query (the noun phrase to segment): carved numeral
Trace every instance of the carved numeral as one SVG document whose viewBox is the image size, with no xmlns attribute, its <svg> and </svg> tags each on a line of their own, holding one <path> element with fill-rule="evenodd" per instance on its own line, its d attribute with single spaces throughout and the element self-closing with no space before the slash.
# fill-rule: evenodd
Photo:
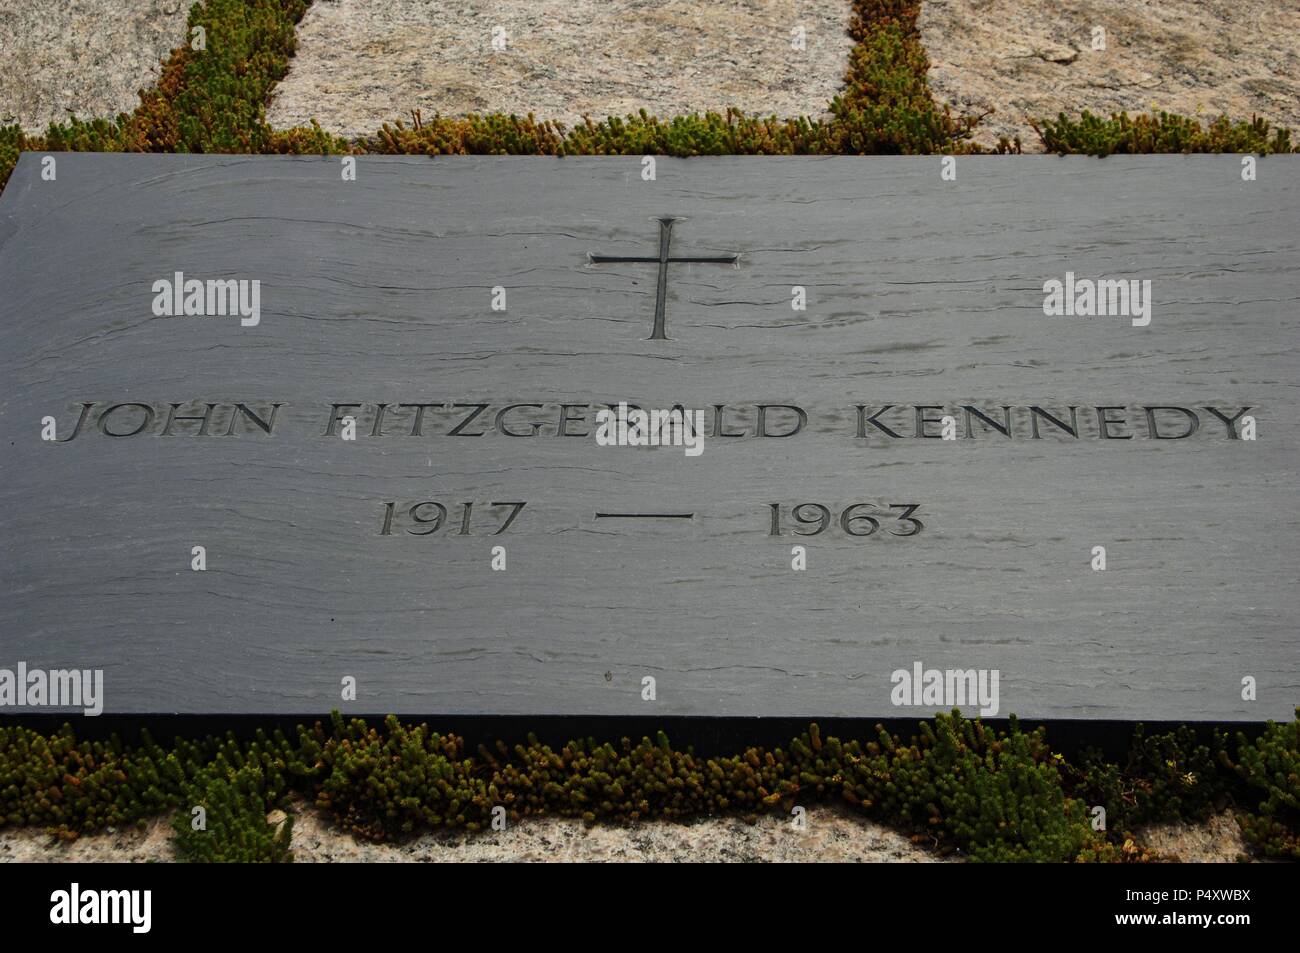
<svg viewBox="0 0 1300 953">
<path fill-rule="evenodd" d="M 383 515 L 379 536 L 393 536 L 397 525 L 408 535 L 426 536 L 434 534 L 447 525 L 448 509 L 441 501 L 425 500 L 408 504 L 395 501 L 383 501 Z M 522 501 L 494 501 L 487 505 L 494 507 L 511 507 L 503 522 L 487 535 L 501 535 L 512 525 L 527 504 Z M 459 524 L 454 533 L 449 531 L 446 535 L 471 536 L 474 502 L 462 502 Z"/>
<path fill-rule="evenodd" d="M 407 532 L 413 535 L 429 535 L 437 531 L 442 525 L 445 520 L 447 513 L 446 507 L 440 503 L 432 501 L 424 501 L 412 505 L 408 510 L 408 514 L 412 520 L 422 526 L 429 528 L 417 530 L 413 528 L 408 528 Z M 430 506 L 436 508 L 433 516 L 424 516 L 424 508 Z"/>
<path fill-rule="evenodd" d="M 897 522 L 906 522 L 914 527 L 911 532 L 901 533 L 895 532 L 891 530 L 891 535 L 902 536 L 913 536 L 920 532 L 923 528 L 924 524 L 918 519 L 910 515 L 918 509 L 920 504 L 890 504 L 890 509 L 904 509 L 903 513 L 897 517 Z"/>
<path fill-rule="evenodd" d="M 880 526 L 880 521 L 871 515 L 854 513 L 862 507 L 872 507 L 872 504 L 858 503 L 847 507 L 840 513 L 840 525 L 843 531 L 849 536 L 862 537 L 872 535 Z M 862 526 L 866 527 L 864 532 Z"/>
<path fill-rule="evenodd" d="M 888 514 L 879 514 L 877 504 L 861 502 L 848 505 L 839 513 L 838 524 L 844 535 L 860 538 L 870 536 L 882 527 L 881 519 L 888 519 Z M 797 525 L 790 529 L 790 534 L 804 536 L 820 535 L 832 525 L 832 510 L 824 504 L 806 502 L 793 505 L 789 511 L 790 518 Z M 904 538 L 916 535 L 924 528 L 924 523 L 913 515 L 921 504 L 906 503 L 902 504 L 886 504 L 887 509 L 903 510 L 893 516 L 893 524 L 905 526 L 906 532 L 892 527 L 886 531 L 891 535 Z M 769 503 L 769 536 L 783 536 L 781 503 Z"/>
<path fill-rule="evenodd" d="M 493 535 L 499 535 L 507 530 L 525 506 L 526 502 L 492 502 L 491 506 L 510 506 L 514 507 L 501 526 Z"/>
</svg>

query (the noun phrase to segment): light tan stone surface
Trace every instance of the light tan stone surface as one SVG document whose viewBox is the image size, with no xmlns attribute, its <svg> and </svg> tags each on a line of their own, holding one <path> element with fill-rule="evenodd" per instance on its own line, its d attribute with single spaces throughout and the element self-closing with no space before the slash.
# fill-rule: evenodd
<svg viewBox="0 0 1300 953">
<path fill-rule="evenodd" d="M 804 831 L 794 830 L 789 819 L 765 816 L 752 826 L 732 817 L 702 819 L 691 823 L 648 822 L 628 826 L 606 825 L 588 826 L 578 820 L 528 819 L 503 832 L 427 834 L 402 844 L 367 844 L 337 830 L 313 806 L 295 804 L 292 846 L 295 862 L 429 862 L 578 861 L 755 861 L 930 862 L 942 859 L 896 832 L 834 807 L 810 807 Z M 81 837 L 70 843 L 57 842 L 38 829 L 0 829 L 0 862 L 174 861 L 168 818 L 160 818 L 144 827 Z"/>
<path fill-rule="evenodd" d="M 589 827 L 577 820 L 528 819 L 503 832 L 485 832 L 474 835 L 425 835 L 409 843 L 395 846 L 357 844 L 352 838 L 336 834 L 314 811 L 295 822 L 293 838 L 295 861 L 441 861 L 445 862 L 522 861 L 644 861 L 661 862 L 706 861 L 792 862 L 805 861 L 859 862 L 930 862 L 942 859 L 915 845 L 900 834 L 835 808 L 809 808 L 804 830 L 794 830 L 789 819 L 765 816 L 752 826 L 736 818 L 708 818 L 691 823 L 649 822 L 627 826 L 597 825 Z"/>
<path fill-rule="evenodd" d="M 663 116 L 733 105 L 750 112 L 820 115 L 842 84 L 850 44 L 847 0 L 386 0 L 315 0 L 298 29 L 300 49 L 269 108 L 269 121 L 282 128 L 317 118 L 329 131 L 364 135 L 414 109 L 451 115 L 498 110 L 574 122 L 585 112 L 596 118 L 646 109 Z M 961 113 L 997 111 L 985 120 L 976 140 L 991 147 L 1001 135 L 1020 136 L 1028 151 L 1042 148 L 1027 120 L 1059 113 L 1165 110 L 1248 119 L 1252 113 L 1300 131 L 1300 2 L 1286 0 L 923 0 L 920 23 L 935 95 Z M 39 133 L 52 120 L 109 116 L 135 108 L 138 90 L 156 81 L 161 59 L 184 40 L 190 0 L 0 0 L 0 119 Z M 806 30 L 806 50 L 791 49 L 791 31 L 800 25 Z M 1093 27 L 1106 29 L 1106 51 L 1091 49 Z M 504 28 L 507 50 L 492 50 L 493 29 Z"/>
<path fill-rule="evenodd" d="M 138 103 L 138 90 L 154 85 L 161 71 L 160 64 L 175 46 L 184 43 L 190 0 L 0 0 L 0 124 L 19 123 L 27 132 L 40 133 L 53 121 L 65 121 L 73 115 L 82 119 L 105 118 L 132 111 Z"/>
<path fill-rule="evenodd" d="M 808 809 L 805 830 L 795 830 L 787 817 L 763 816 L 752 826 L 735 817 L 705 818 L 690 823 L 646 822 L 633 825 L 587 825 L 571 819 L 528 819 L 503 832 L 426 834 L 399 845 L 361 842 L 335 828 L 321 812 L 301 801 L 293 805 L 292 851 L 296 862 L 860 862 L 920 862 L 961 861 L 960 855 L 943 858 L 888 827 L 876 824 L 839 807 L 815 806 Z M 80 837 L 73 842 L 59 842 L 39 829 L 0 829 L 0 862 L 119 862 L 174 861 L 169 817 L 153 819 L 144 826 Z M 1158 824 L 1138 832 L 1141 842 L 1167 859 L 1188 862 L 1232 862 L 1247 851 L 1240 829 L 1230 810 L 1203 823 Z M 272 824 L 282 820 L 278 810 L 267 817 Z"/>
<path fill-rule="evenodd" d="M 1300 133 L 1300 4 L 1292 0 L 980 0 L 924 0 L 918 25 L 931 63 L 929 78 L 935 98 L 962 113 L 996 112 L 985 120 L 975 139 L 986 146 L 996 145 L 999 136 L 1021 137 L 1026 151 L 1042 151 L 1041 141 L 1029 126 L 1029 118 L 1056 117 L 1061 110 L 1075 116 L 1084 109 L 1107 116 L 1114 112 L 1142 113 L 1155 109 L 1211 117 L 1223 112 L 1235 120 L 1257 115 Z M 1093 27 L 1105 29 L 1106 50 L 1092 50 Z"/>
<path fill-rule="evenodd" d="M 1183 862 L 1212 863 L 1235 863 L 1239 857 L 1248 853 L 1248 848 L 1233 812 L 1228 810 L 1210 818 L 1205 823 L 1191 824 L 1184 822 L 1156 825 L 1137 832 L 1143 844 L 1160 854 L 1174 857 Z"/>
<path fill-rule="evenodd" d="M 327 131 L 349 135 L 373 133 L 380 125 L 420 109 L 425 116 L 499 111 L 575 123 L 586 113 L 597 119 L 647 110 L 662 117 L 731 106 L 766 115 L 822 115 L 831 97 L 840 89 L 852 42 L 845 32 L 849 18 L 848 0 L 436 0 L 315 0 L 298 28 L 299 48 L 287 77 L 278 87 L 267 117 L 274 127 L 289 127 L 316 118 Z M 792 30 L 805 29 L 805 50 L 792 50 Z M 496 29 L 504 30 L 506 50 L 492 49 Z"/>
</svg>

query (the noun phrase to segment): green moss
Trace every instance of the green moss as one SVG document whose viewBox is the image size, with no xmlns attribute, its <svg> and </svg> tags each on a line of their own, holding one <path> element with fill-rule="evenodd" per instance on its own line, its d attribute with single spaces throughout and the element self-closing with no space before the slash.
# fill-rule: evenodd
<svg viewBox="0 0 1300 953">
<path fill-rule="evenodd" d="M 1224 115 L 1202 124 L 1198 119 L 1162 112 L 1130 117 L 1125 113 L 1113 114 L 1108 120 L 1098 117 L 1085 110 L 1077 121 L 1061 113 L 1056 120 L 1045 119 L 1032 124 L 1048 151 L 1063 154 L 1075 153 L 1102 156 L 1113 154 L 1188 153 L 1284 153 L 1296 151 L 1290 140 L 1290 131 L 1284 128 L 1270 129 L 1269 123 L 1255 116 L 1249 121 L 1234 122 Z"/>
<path fill-rule="evenodd" d="M 954 715 L 938 717 L 910 746 L 900 746 L 898 739 L 884 737 L 861 752 L 850 748 L 843 782 L 845 798 L 887 820 L 904 821 L 928 831 L 937 847 L 965 849 L 973 859 L 985 861 L 1073 861 L 1087 847 L 1100 849 L 1103 841 L 1090 830 L 1085 803 L 1066 795 L 1058 765 L 1052 757 L 1041 730 L 1024 734 L 1013 717 L 1010 732 L 996 734 L 978 723 Z"/>
<path fill-rule="evenodd" d="M 1144 727 L 1138 724 L 1125 761 L 1111 764 L 1096 752 L 1086 752 L 1072 775 L 1072 784 L 1089 803 L 1106 805 L 1109 824 L 1126 829 L 1148 823 L 1203 819 L 1228 805 L 1243 786 L 1223 765 L 1229 742 L 1226 734 L 1215 730 L 1208 741 L 1199 740 L 1192 729 L 1185 726 L 1164 734 L 1148 736 Z"/>
<path fill-rule="evenodd" d="M 1075 767 L 1050 749 L 1043 728 L 1025 733 L 1013 718 L 1009 730 L 997 730 L 954 713 L 923 724 L 918 735 L 906 740 L 879 727 L 873 739 L 824 738 L 815 724 L 784 748 L 748 748 L 732 755 L 705 757 L 672 746 L 666 736 L 604 743 L 588 737 L 554 749 L 534 739 L 467 750 L 463 739 L 388 717 L 381 727 L 339 717 L 297 730 L 296 737 L 260 732 L 249 742 L 232 737 L 177 740 L 171 745 L 79 741 L 69 726 L 48 736 L 23 728 L 0 728 L 0 825 L 39 825 L 62 837 L 138 822 L 174 809 L 178 851 L 185 860 L 287 860 L 287 836 L 268 827 L 265 813 L 294 794 L 316 803 L 343 829 L 370 840 L 404 838 L 428 829 L 484 830 L 498 805 L 514 820 L 537 816 L 581 818 L 589 823 L 686 818 L 727 813 L 753 820 L 765 812 L 786 816 L 794 805 L 838 802 L 909 833 L 916 842 L 983 861 L 1134 861 L 1150 857 L 1126 830 L 1131 823 L 1204 817 L 1226 797 L 1236 805 L 1247 839 L 1261 855 L 1295 857 L 1300 825 L 1296 723 L 1272 726 L 1254 742 L 1240 735 L 1234 748 L 1223 735 L 1207 746 L 1185 730 L 1149 738 L 1139 730 L 1127 759 L 1115 765 L 1091 755 Z M 1104 805 L 1113 834 L 1091 830 L 1090 808 Z M 207 810 L 207 830 L 194 831 L 191 821 L 195 805 Z"/>
<path fill-rule="evenodd" d="M 1265 732 L 1252 742 L 1239 736 L 1235 763 L 1223 758 L 1245 783 L 1250 796 L 1242 798 L 1247 808 L 1239 821 L 1245 838 L 1255 850 L 1267 856 L 1300 860 L 1300 707 L 1294 720 L 1286 724 L 1269 723 Z"/>
<path fill-rule="evenodd" d="M 851 52 L 845 90 L 829 106 L 833 117 L 827 151 L 848 154 L 921 154 L 976 151 L 966 140 L 978 121 L 973 116 L 954 121 L 946 108 L 940 109 L 931 97 L 926 77 L 929 63 L 912 19 L 910 25 L 893 19 L 875 20 L 864 19 L 861 39 Z M 876 4 L 858 4 L 860 10 Z"/>
<path fill-rule="evenodd" d="M 258 763 L 247 763 L 238 769 L 233 767 L 220 755 L 194 782 L 186 785 L 181 798 L 182 808 L 173 818 L 174 839 L 178 857 L 187 862 L 292 862 L 289 850 L 292 833 L 292 816 L 287 816 L 284 824 L 276 828 L 268 823 L 267 779 Z M 202 814 L 196 816 L 196 808 L 202 809 Z"/>
</svg>

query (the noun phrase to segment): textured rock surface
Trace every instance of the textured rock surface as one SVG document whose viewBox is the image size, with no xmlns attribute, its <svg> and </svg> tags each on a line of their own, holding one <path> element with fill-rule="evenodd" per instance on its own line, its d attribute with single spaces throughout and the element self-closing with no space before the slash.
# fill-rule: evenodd
<svg viewBox="0 0 1300 953">
<path fill-rule="evenodd" d="M 1084 109 L 1106 115 L 1126 109 L 1130 114 L 1156 109 L 1206 117 L 1225 113 L 1234 119 L 1248 119 L 1253 114 L 1300 131 L 1300 6 L 1292 0 L 1260 0 L 1246 4 L 1225 0 L 1049 0 L 924 0 L 919 25 L 931 63 L 930 84 L 937 99 L 966 114 L 997 110 L 983 124 L 975 140 L 994 146 L 1000 135 L 1021 137 L 1026 151 L 1041 151 L 1042 143 L 1029 125 L 1030 118 L 1055 117 L 1061 110 L 1075 116 Z M 1093 27 L 1105 28 L 1107 50 L 1092 50 Z"/>
<path fill-rule="evenodd" d="M 1182 822 L 1154 825 L 1137 833 L 1142 843 L 1158 853 L 1185 862 L 1229 863 L 1248 853 L 1248 848 L 1233 813 L 1230 809 L 1201 823 Z"/>
<path fill-rule="evenodd" d="M 574 122 L 585 112 L 598 118 L 645 108 L 664 116 L 731 105 L 762 114 L 819 114 L 840 87 L 848 50 L 848 0 L 716 0 L 706 4 L 677 0 L 465 0 L 449 5 L 420 0 L 368 3 L 358 0 L 315 0 L 299 29 L 300 49 L 268 112 L 271 123 L 287 127 L 315 117 L 330 131 L 363 134 L 414 109 L 451 114 L 500 110 Z M 996 110 L 976 137 L 987 146 L 1017 134 L 1030 151 L 1041 147 L 1027 120 L 1060 112 L 1164 109 L 1247 118 L 1252 114 L 1300 128 L 1300 8 L 1290 0 L 1260 0 L 1245 6 L 1225 0 L 1066 0 L 924 0 L 920 22 L 936 96 L 961 112 Z M 52 120 L 109 116 L 135 107 L 137 90 L 155 81 L 161 57 L 183 40 L 189 0 L 0 0 L 0 119 L 37 132 Z M 1107 51 L 1090 49 L 1092 27 L 1107 29 Z M 807 50 L 791 49 L 791 29 L 806 27 Z M 492 51 L 493 27 L 505 28 L 507 51 Z"/>
<path fill-rule="evenodd" d="M 427 834 L 400 845 L 360 842 L 335 827 L 316 809 L 300 801 L 294 806 L 293 853 L 296 862 L 351 862 L 644 861 L 733 861 L 932 862 L 944 859 L 913 843 L 904 835 L 834 807 L 819 806 L 808 809 L 805 830 L 795 830 L 788 818 L 765 815 L 752 826 L 735 817 L 704 818 L 690 823 L 653 822 L 627 826 L 592 826 L 570 819 L 528 819 L 503 832 Z M 0 862 L 134 862 L 175 860 L 168 818 L 159 818 L 144 827 L 80 837 L 72 843 L 57 843 L 37 829 L 0 829 Z"/>
<path fill-rule="evenodd" d="M 160 63 L 173 47 L 184 42 L 189 0 L 0 0 L 0 123 L 17 123 L 30 132 L 40 132 L 52 121 L 66 121 L 71 115 L 84 119 L 113 116 L 133 109 L 138 103 L 137 90 L 153 85 L 160 73 Z"/>
<path fill-rule="evenodd" d="M 894 830 L 835 807 L 817 806 L 808 809 L 806 829 L 796 832 L 787 818 L 765 815 L 753 826 L 733 817 L 707 818 L 684 824 L 660 822 L 626 826 L 587 825 L 572 819 L 529 819 L 504 832 L 426 834 L 402 845 L 362 843 L 335 828 L 324 815 L 302 801 L 293 806 L 292 851 L 296 862 L 657 861 L 732 861 L 933 862 L 945 860 Z M 137 862 L 174 860 L 168 818 L 157 818 L 142 828 L 84 836 L 71 843 L 54 842 L 44 831 L 28 828 L 0 830 L 0 862 Z M 1161 825 L 1141 832 L 1142 841 L 1165 856 L 1187 862 L 1231 862 L 1246 851 L 1240 830 L 1230 811 L 1204 822 Z"/>
<path fill-rule="evenodd" d="M 316 118 L 327 131 L 362 135 L 417 108 L 427 115 L 501 111 L 576 122 L 586 113 L 597 119 L 645 109 L 662 116 L 733 106 L 767 115 L 820 115 L 841 85 L 851 41 L 845 33 L 849 12 L 847 0 L 589 0 L 462 0 L 450 4 L 421 0 L 374 3 L 363 0 L 317 0 L 299 25 L 299 50 L 267 113 L 273 126 L 292 126 Z M 804 27 L 807 49 L 792 50 L 792 29 Z M 504 28 L 508 49 L 495 52 L 492 43 L 495 29 Z"/>
<path fill-rule="evenodd" d="M 897 832 L 835 808 L 819 807 L 808 810 L 805 830 L 795 830 L 787 817 L 765 816 L 752 826 L 737 818 L 707 818 L 691 823 L 654 822 L 627 826 L 587 826 L 577 820 L 529 819 L 504 832 L 485 832 L 479 835 L 454 834 L 426 835 L 402 846 L 362 844 L 332 828 L 318 812 L 310 811 L 295 820 L 293 844 L 294 860 L 324 862 L 351 861 L 732 861 L 931 862 L 942 859 Z"/>
</svg>

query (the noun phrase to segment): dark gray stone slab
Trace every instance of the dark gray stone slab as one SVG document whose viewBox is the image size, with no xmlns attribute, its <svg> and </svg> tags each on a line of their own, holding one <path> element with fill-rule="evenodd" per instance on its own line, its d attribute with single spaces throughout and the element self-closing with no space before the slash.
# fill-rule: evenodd
<svg viewBox="0 0 1300 953">
<path fill-rule="evenodd" d="M 1287 718 L 1300 697 L 1297 436 L 1300 166 L 1292 157 L 1261 160 L 1257 181 L 1241 182 L 1239 157 L 960 159 L 957 182 L 940 181 L 938 158 L 661 160 L 650 183 L 637 159 L 360 158 L 357 181 L 342 182 L 338 159 L 58 155 L 56 181 L 41 180 L 40 156 L 24 154 L 0 201 L 0 448 L 0 667 L 103 669 L 106 712 L 322 712 L 912 716 L 926 710 L 891 705 L 891 671 L 913 668 L 998 670 L 1000 716 L 1244 720 Z M 725 406 L 723 428 L 749 436 L 706 436 L 704 453 L 616 447 L 558 432 L 588 430 L 597 405 L 625 399 L 649 408 Z M 1066 274 L 1152 280 L 1150 326 L 1121 317 L 1044 317 L 1043 282 Z M 152 284 L 177 272 L 191 278 L 260 280 L 260 319 L 154 316 Z M 660 339 L 654 339 L 658 265 L 591 258 L 659 255 L 659 218 L 675 215 L 670 255 L 737 260 L 669 265 Z M 758 404 L 800 406 L 808 421 L 793 437 L 752 436 Z M 1191 408 L 1200 428 L 1185 439 L 1152 439 L 1145 406 Z M 876 503 L 882 529 L 862 539 L 847 535 L 838 517 L 854 503 Z M 404 403 L 489 405 L 456 437 L 449 433 L 466 413 L 427 409 L 419 437 Z M 832 525 L 818 536 L 793 536 L 792 505 L 827 505 Z M 446 526 L 418 537 L 406 507 L 422 500 L 446 504 Z M 333 404 L 358 403 L 356 441 L 325 435 Z M 1256 417 L 1258 440 L 1237 440 L 1205 407 Z M 216 403 L 206 436 L 184 421 L 162 436 L 170 403 L 191 414 Z M 913 436 L 920 416 L 955 417 L 959 440 Z M 923 531 L 906 533 L 890 504 L 918 504 Z M 1065 419 L 1077 406 L 1078 438 L 1047 424 L 1034 405 Z M 1011 424 L 1009 437 L 967 415 L 964 405 Z M 596 518 L 609 512 L 694 514 L 682 519 Z M 1182 413 L 1153 410 L 1163 433 L 1180 433 Z M 234 406 L 265 416 L 280 403 L 270 436 Z M 61 443 L 41 440 L 43 417 L 55 417 Z M 808 570 L 791 571 L 792 546 L 806 545 Z M 340 701 L 342 677 L 357 678 L 358 700 Z M 207 571 L 190 570 L 192 546 L 206 547 Z M 772 409 L 768 429 L 788 430 L 791 413 Z M 791 309 L 791 287 L 807 288 L 807 311 Z M 770 503 L 780 504 L 782 536 L 770 536 Z M 492 546 L 505 546 L 507 570 L 490 569 Z M 1100 437 L 1097 407 L 1122 424 Z M 382 535 L 385 502 L 397 502 L 391 535 Z M 1091 570 L 1093 546 L 1107 548 L 1107 570 Z M 493 287 L 506 288 L 508 310 L 491 310 Z M 1258 701 L 1242 701 L 1245 676 L 1258 680 Z M 657 700 L 641 699 L 643 677 L 656 678 Z"/>
</svg>

